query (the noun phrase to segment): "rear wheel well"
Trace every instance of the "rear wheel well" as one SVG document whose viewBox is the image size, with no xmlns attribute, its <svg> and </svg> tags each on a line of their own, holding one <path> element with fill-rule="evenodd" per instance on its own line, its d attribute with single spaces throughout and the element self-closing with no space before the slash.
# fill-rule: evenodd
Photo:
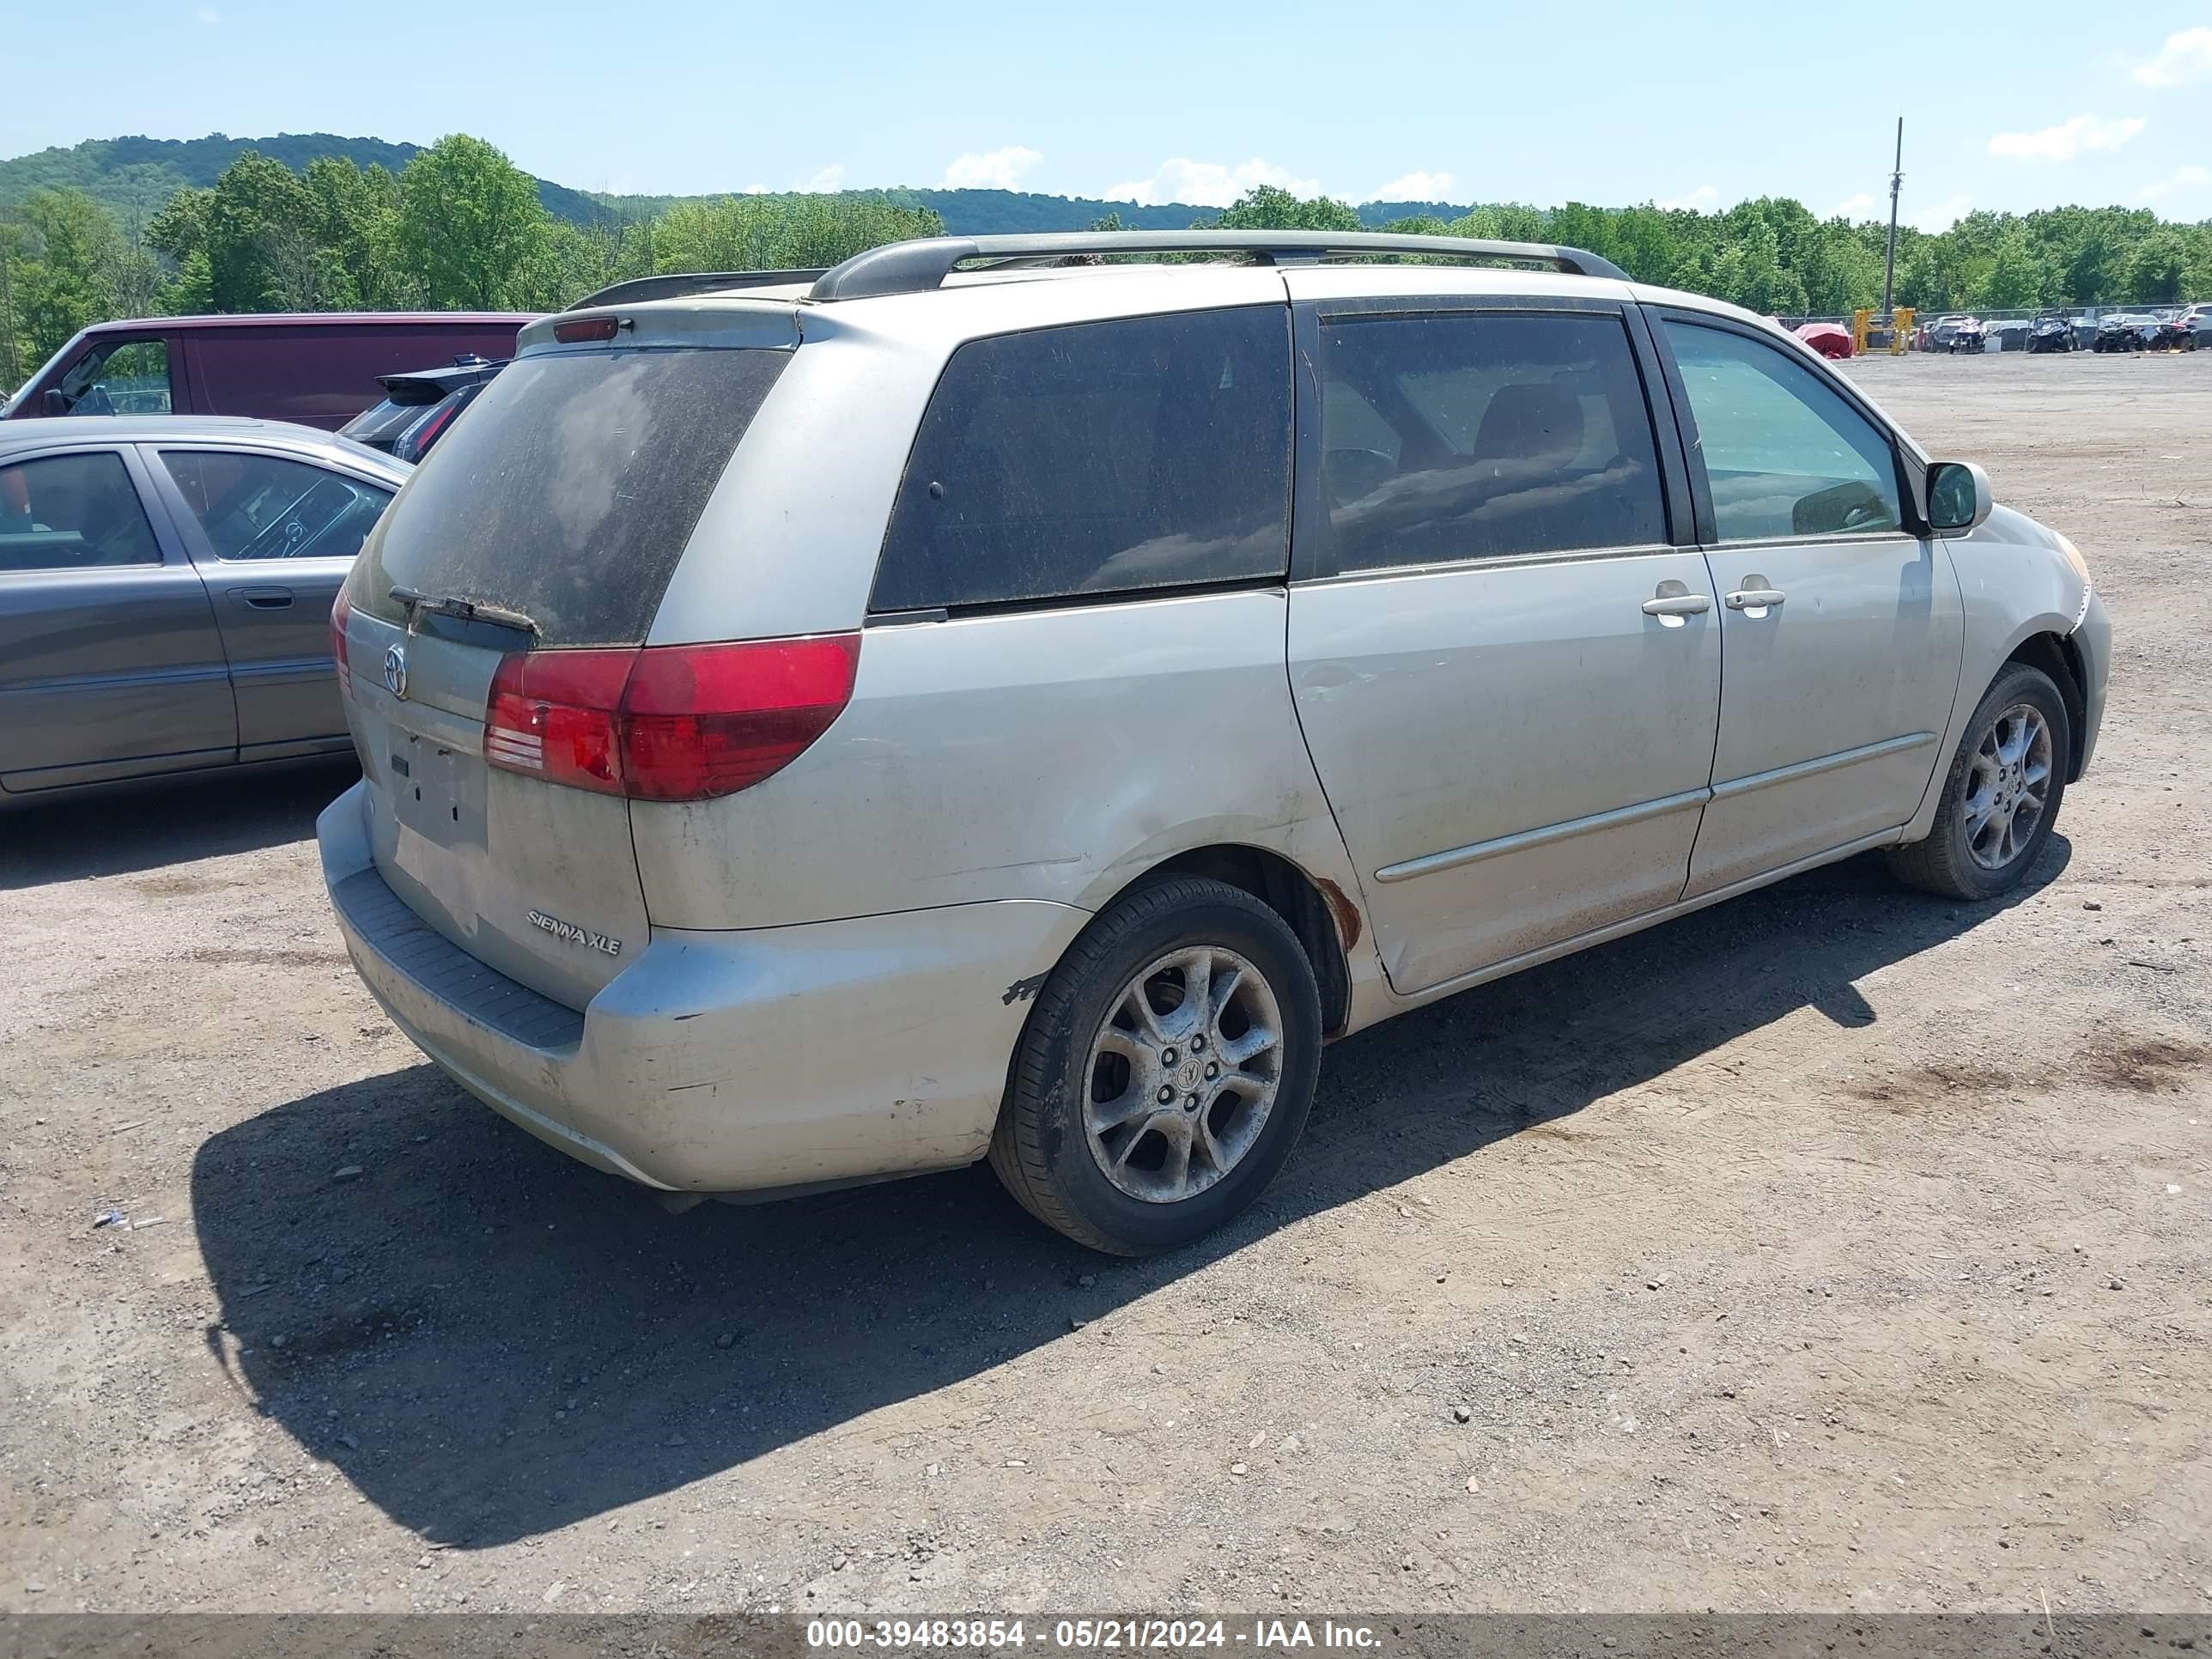
<svg viewBox="0 0 2212 1659">
<path fill-rule="evenodd" d="M 1224 844 L 1190 849 L 1150 868 L 1133 887 L 1165 875 L 1192 875 L 1212 878 L 1249 893 L 1282 917 L 1298 939 L 1317 979 L 1325 1031 L 1331 1036 L 1341 1031 L 1349 1017 L 1350 982 L 1347 950 L 1358 938 L 1362 921 L 1358 908 L 1336 884 L 1316 880 L 1278 854 L 1245 845 Z"/>
<path fill-rule="evenodd" d="M 2078 647 L 2071 639 L 2052 633 L 2041 633 L 2021 642 L 2007 660 L 2035 667 L 2048 676 L 2057 687 L 2067 711 L 2070 740 L 2066 779 L 2069 782 L 2077 781 L 2081 774 L 2087 716 L 2085 692 L 2086 677 Z"/>
</svg>

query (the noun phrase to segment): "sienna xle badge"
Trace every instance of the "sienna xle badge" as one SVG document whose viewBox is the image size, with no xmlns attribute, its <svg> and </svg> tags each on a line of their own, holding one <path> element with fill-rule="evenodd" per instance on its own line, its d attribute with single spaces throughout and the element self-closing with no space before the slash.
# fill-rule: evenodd
<svg viewBox="0 0 2212 1659">
<path fill-rule="evenodd" d="M 1972 900 L 2027 879 L 2095 744 L 2111 641 L 2083 561 L 2064 538 L 1994 503 L 1978 467 L 1932 459 L 1800 343 L 1733 307 L 1640 285 L 1577 250 L 1421 237 L 1195 232 L 930 240 L 878 249 L 827 272 L 650 278 L 538 323 L 377 526 L 332 620 L 362 779 L 320 821 L 326 879 L 358 970 L 402 1030 L 493 1109 L 579 1158 L 652 1188 L 706 1194 L 794 1192 L 989 1160 L 1014 1196 L 1045 1222 L 1102 1250 L 1162 1249 L 1233 1218 L 1275 1177 L 1300 1134 L 1325 1042 L 1464 988 L 1869 848 L 1918 887 Z"/>
</svg>

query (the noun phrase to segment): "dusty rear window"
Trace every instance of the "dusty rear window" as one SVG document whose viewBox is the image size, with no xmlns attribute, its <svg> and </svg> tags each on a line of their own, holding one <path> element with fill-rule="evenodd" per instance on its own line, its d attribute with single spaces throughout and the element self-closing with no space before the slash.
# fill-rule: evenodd
<svg viewBox="0 0 2212 1659">
<path fill-rule="evenodd" d="M 644 641 L 678 560 L 732 453 L 789 358 L 788 352 L 745 349 L 605 351 L 519 358 L 492 381 L 414 473 L 372 536 L 349 590 L 356 606 L 390 622 L 404 619 L 392 587 L 518 611 L 537 622 L 541 645 L 633 645 Z"/>
</svg>

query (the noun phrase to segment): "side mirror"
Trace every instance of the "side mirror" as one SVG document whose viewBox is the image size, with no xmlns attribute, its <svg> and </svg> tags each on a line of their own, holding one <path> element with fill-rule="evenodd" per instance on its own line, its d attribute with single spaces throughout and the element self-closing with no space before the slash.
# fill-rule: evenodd
<svg viewBox="0 0 2212 1659">
<path fill-rule="evenodd" d="M 1931 529 L 1939 535 L 1961 535 L 1977 528 L 1989 518 L 1995 502 L 1988 475 L 1978 463 L 1939 462 L 1930 467 L 1927 477 L 1928 514 Z"/>
<path fill-rule="evenodd" d="M 42 401 L 43 413 L 49 416 L 65 416 L 70 413 L 70 405 L 65 395 L 58 388 L 50 387 L 44 392 Z"/>
</svg>

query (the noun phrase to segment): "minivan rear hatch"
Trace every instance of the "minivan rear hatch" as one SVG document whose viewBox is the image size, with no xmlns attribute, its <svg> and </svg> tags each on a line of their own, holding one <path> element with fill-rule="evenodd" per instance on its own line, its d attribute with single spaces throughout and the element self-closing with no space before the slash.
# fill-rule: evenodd
<svg viewBox="0 0 2212 1659">
<path fill-rule="evenodd" d="M 646 944 L 648 927 L 623 787 L 584 735 L 513 713 L 522 688 L 617 673 L 644 644 L 672 575 L 710 495 L 799 342 L 793 313 L 760 307 L 712 330 L 693 312 L 656 331 L 648 313 L 538 323 L 524 338 L 556 333 L 556 343 L 519 355 L 412 475 L 362 550 L 333 621 L 343 646 L 341 677 L 368 787 L 370 841 L 385 880 L 425 922 L 481 960 L 544 994 L 579 1009 Z M 495 698 L 509 713 L 490 720 Z"/>
</svg>

